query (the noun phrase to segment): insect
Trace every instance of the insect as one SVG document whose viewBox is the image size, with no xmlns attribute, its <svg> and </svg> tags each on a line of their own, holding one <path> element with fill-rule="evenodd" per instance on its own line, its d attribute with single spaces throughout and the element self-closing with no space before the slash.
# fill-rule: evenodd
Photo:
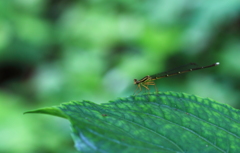
<svg viewBox="0 0 240 153">
<path fill-rule="evenodd" d="M 220 64 L 221 63 L 217 62 L 213 64 L 207 66 L 197 67 L 197 64 L 194 63 L 190 63 L 186 65 L 182 66 L 179 67 L 172 70 L 156 74 L 152 75 L 148 75 L 139 80 L 135 79 L 134 80 L 134 84 L 138 86 L 137 87 L 134 93 L 138 94 L 139 93 L 143 90 L 142 89 L 141 87 L 143 87 L 148 90 L 149 90 L 149 85 L 154 85 L 156 89 L 156 91 L 158 91 L 156 85 L 154 81 L 155 80 L 163 78 L 177 75 L 193 71 L 203 69 L 212 67 L 216 66 Z M 185 70 L 178 70 L 178 68 L 182 68 Z M 139 92 L 136 91 L 140 90 L 139 91 Z M 187 67 L 189 68 L 186 68 Z M 187 69 L 184 69 L 185 68 Z"/>
</svg>

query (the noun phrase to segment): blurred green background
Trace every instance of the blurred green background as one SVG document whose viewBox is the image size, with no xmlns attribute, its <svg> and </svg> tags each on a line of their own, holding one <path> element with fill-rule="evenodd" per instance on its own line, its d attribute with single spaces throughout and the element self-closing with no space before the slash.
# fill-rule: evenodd
<svg viewBox="0 0 240 153">
<path fill-rule="evenodd" d="M 234 0 L 150 0 L 146 1 L 134 0 L 117 0 L 113 1 L 103 0 L 0 0 L 0 101 L 1 105 L 0 118 L 0 134 L 1 138 L 0 153 L 57 153 L 76 152 L 70 134 L 70 130 L 68 121 L 60 118 L 41 115 L 22 115 L 24 111 L 50 106 L 73 100 L 89 100 L 97 103 L 101 103 L 133 94 L 135 87 L 132 79 L 140 79 L 145 76 L 160 72 L 192 62 L 195 62 L 202 66 L 220 62 L 219 66 L 189 73 L 174 77 L 161 79 L 157 81 L 159 91 L 169 91 L 184 92 L 214 99 L 222 103 L 226 103 L 236 108 L 240 108 L 240 20 L 240 0 Z"/>
</svg>

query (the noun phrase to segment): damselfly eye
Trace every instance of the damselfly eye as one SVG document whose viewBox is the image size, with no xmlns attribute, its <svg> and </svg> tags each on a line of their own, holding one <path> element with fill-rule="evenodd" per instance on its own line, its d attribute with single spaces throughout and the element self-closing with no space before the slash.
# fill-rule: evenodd
<svg viewBox="0 0 240 153">
<path fill-rule="evenodd" d="M 134 79 L 134 84 L 137 84 L 137 79 Z"/>
</svg>

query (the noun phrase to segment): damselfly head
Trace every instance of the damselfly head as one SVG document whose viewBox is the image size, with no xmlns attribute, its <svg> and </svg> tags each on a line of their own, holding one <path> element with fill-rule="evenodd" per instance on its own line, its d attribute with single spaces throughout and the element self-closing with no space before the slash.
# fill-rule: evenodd
<svg viewBox="0 0 240 153">
<path fill-rule="evenodd" d="M 137 82 L 137 79 L 134 79 L 134 84 L 137 84 L 138 80 Z"/>
</svg>

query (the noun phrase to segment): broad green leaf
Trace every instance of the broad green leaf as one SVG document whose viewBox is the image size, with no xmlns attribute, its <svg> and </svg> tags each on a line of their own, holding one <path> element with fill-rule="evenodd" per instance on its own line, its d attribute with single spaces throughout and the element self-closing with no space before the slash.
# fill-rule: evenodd
<svg viewBox="0 0 240 153">
<path fill-rule="evenodd" d="M 73 133 L 73 138 L 75 142 L 75 146 L 79 151 L 92 153 L 95 152 L 129 152 L 146 153 L 146 152 L 157 153 L 236 153 L 240 152 L 240 111 L 229 106 L 207 98 L 201 98 L 196 96 L 183 93 L 168 92 L 160 93 L 156 94 L 146 94 L 121 98 L 115 101 L 98 105 L 92 102 L 86 101 L 79 102 L 75 101 L 64 103 L 57 107 L 45 108 L 27 112 L 25 113 L 43 113 L 67 118 L 71 122 Z"/>
</svg>

